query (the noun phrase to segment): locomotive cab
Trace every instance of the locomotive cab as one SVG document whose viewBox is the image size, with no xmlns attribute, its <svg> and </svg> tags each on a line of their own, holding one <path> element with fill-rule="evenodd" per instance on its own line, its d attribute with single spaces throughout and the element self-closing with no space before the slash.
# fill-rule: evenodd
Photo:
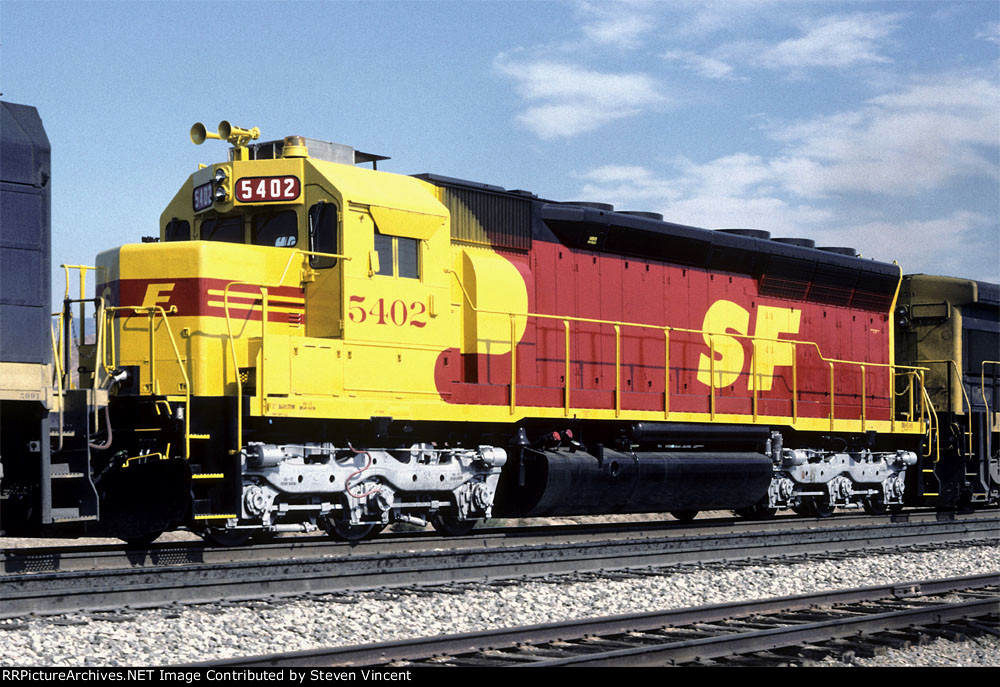
<svg viewBox="0 0 1000 687">
<path fill-rule="evenodd" d="M 159 241 L 121 247 L 98 256 L 103 282 L 97 286 L 112 311 L 117 366 L 131 372 L 132 381 L 117 390 L 183 407 L 184 431 L 175 435 L 170 450 L 192 467 L 194 519 L 239 521 L 247 486 L 243 478 L 256 453 L 247 444 L 283 446 L 309 438 L 335 438 L 343 447 L 365 435 L 373 418 L 397 416 L 390 404 L 402 398 L 431 405 L 438 398 L 434 365 L 443 350 L 453 347 L 458 316 L 451 304 L 449 213 L 427 181 L 357 167 L 352 162 L 384 159 L 332 144 L 293 138 L 244 148 L 238 136 L 229 161 L 203 167 L 189 177 L 162 214 Z M 441 475 L 450 490 L 466 478 Z M 297 506 L 311 505 L 304 486 Z M 218 417 L 235 417 L 235 422 L 219 422 Z M 340 418 L 340 423 L 323 423 L 324 418 Z M 260 458 L 269 468 L 276 458 Z M 320 421 L 302 426 L 304 417 Z"/>
<path fill-rule="evenodd" d="M 295 138 L 234 150 L 230 161 L 204 167 L 189 177 L 162 214 L 159 243 L 125 246 L 101 255 L 102 273 L 110 276 L 101 287 L 116 304 L 140 303 L 147 307 L 162 306 L 178 324 L 198 371 L 192 375 L 193 393 L 198 396 L 233 395 L 232 373 L 217 373 L 236 364 L 249 382 L 260 380 L 264 365 L 255 361 L 265 338 L 277 357 L 291 356 L 291 368 L 269 370 L 265 392 L 255 396 L 319 393 L 326 396 L 343 388 L 343 376 L 365 375 L 367 368 L 397 363 L 399 377 L 382 385 L 386 393 L 397 389 L 410 372 L 434 366 L 412 364 L 422 355 L 397 353 L 395 361 L 375 346 L 345 353 L 340 342 L 347 340 L 437 352 L 447 345 L 448 330 L 442 317 L 449 295 L 447 209 L 438 202 L 426 181 L 354 167 L 344 157 L 364 161 L 383 159 L 344 147 Z M 161 374 L 170 374 L 171 358 L 169 341 L 159 347 Z M 411 379 L 408 388 L 434 390 L 431 374 L 426 380 Z M 144 358 L 130 362 L 142 366 L 149 357 L 137 335 L 133 349 Z M 225 340 L 231 338 L 234 350 L 226 352 Z M 313 145 L 323 157 L 309 157 Z M 259 325 L 265 308 L 266 326 Z M 178 377 L 169 386 L 177 391 Z M 342 366 L 346 356 L 353 365 Z"/>
</svg>

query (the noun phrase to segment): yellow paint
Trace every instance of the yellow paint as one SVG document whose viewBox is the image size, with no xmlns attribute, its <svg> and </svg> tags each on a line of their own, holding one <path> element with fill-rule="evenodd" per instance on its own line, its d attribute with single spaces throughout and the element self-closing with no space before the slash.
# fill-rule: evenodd
<svg viewBox="0 0 1000 687">
<path fill-rule="evenodd" d="M 489 249 L 467 246 L 456 250 L 456 278 L 452 292 L 453 304 L 462 308 L 462 353 L 471 353 L 499 355 L 509 353 L 511 334 L 509 313 L 527 313 L 528 297 L 523 278 L 511 262 Z M 520 340 L 524 333 L 527 323 L 526 318 L 518 317 L 516 321 L 515 339 Z"/>
<path fill-rule="evenodd" d="M 739 339 L 725 334 L 730 329 L 743 336 L 748 333 L 750 313 L 740 305 L 727 300 L 718 300 L 706 312 L 702 328 L 707 333 L 703 335 L 705 343 L 710 349 L 714 346 L 715 362 L 710 356 L 702 353 L 699 357 L 698 381 L 708 386 L 719 388 L 728 386 L 734 383 L 742 373 L 745 357 L 743 346 Z"/>
<path fill-rule="evenodd" d="M 749 332 L 751 313 L 738 304 L 727 300 L 718 300 L 709 307 L 702 324 L 703 338 L 711 353 L 700 355 L 697 378 L 700 383 L 711 387 L 714 375 L 714 388 L 726 387 L 736 382 L 744 372 L 745 356 L 743 344 Z M 759 391 L 768 391 L 773 387 L 774 368 L 780 366 L 790 367 L 794 365 L 795 348 L 794 344 L 777 341 L 782 334 L 798 334 L 802 310 L 761 305 L 757 307 L 752 356 L 748 371 L 748 389 L 753 390 L 757 387 L 754 377 L 760 377 Z M 730 331 L 738 336 L 729 335 Z"/>
<path fill-rule="evenodd" d="M 147 286 L 145 294 L 141 303 L 141 307 L 148 307 L 168 303 L 170 299 L 170 295 L 176 285 L 175 283 L 152 283 Z"/>
<path fill-rule="evenodd" d="M 792 344 L 776 343 L 767 339 L 779 339 L 781 334 L 798 334 L 801 318 L 801 310 L 796 309 L 767 306 L 757 306 L 756 328 L 754 334 L 755 339 L 761 339 L 754 341 L 755 372 L 760 381 L 760 391 L 770 391 L 773 384 L 774 368 L 778 366 L 792 366 L 796 349 Z M 757 386 L 752 374 L 749 387 L 753 389 Z"/>
</svg>

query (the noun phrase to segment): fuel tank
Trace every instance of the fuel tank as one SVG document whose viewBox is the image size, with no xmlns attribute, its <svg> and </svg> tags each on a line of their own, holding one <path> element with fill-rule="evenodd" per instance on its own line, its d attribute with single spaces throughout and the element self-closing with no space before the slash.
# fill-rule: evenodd
<svg viewBox="0 0 1000 687">
<path fill-rule="evenodd" d="M 528 517 L 746 508 L 765 498 L 772 474 L 772 461 L 761 453 L 696 451 L 676 452 L 623 452 L 599 448 L 591 451 L 539 450 L 524 448 L 519 460 L 509 461 L 501 477 L 494 510 L 494 517 Z"/>
</svg>

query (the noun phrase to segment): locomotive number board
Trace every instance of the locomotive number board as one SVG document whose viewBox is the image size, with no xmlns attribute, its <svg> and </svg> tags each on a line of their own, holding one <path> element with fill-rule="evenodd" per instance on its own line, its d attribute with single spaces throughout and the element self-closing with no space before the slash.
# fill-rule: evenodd
<svg viewBox="0 0 1000 687">
<path fill-rule="evenodd" d="M 299 196 L 301 191 L 301 182 L 296 176 L 271 176 L 269 177 L 244 177 L 237 180 L 236 185 L 236 199 L 240 202 L 246 203 L 267 202 L 287 202 L 296 200 Z"/>
<path fill-rule="evenodd" d="M 210 182 L 200 185 L 195 188 L 193 192 L 193 204 L 194 212 L 199 212 L 212 206 L 214 201 L 213 196 L 213 183 Z"/>
</svg>

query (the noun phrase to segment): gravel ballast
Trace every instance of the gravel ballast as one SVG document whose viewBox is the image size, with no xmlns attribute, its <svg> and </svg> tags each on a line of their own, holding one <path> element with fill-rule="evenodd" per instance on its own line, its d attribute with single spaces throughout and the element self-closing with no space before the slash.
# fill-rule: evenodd
<svg viewBox="0 0 1000 687">
<path fill-rule="evenodd" d="M 349 595 L 155 609 L 112 614 L 93 613 L 47 618 L 13 619 L 0 622 L 0 666 L 119 666 L 175 664 L 243 656 L 534 624 L 570 619 L 675 608 L 989 572 L 1000 569 L 1000 548 L 985 545 L 931 552 L 884 553 L 856 559 L 700 569 L 684 568 L 645 578 L 562 581 L 523 580 L 515 584 L 466 586 L 461 593 L 364 592 Z M 1000 648 L 994 640 L 980 638 L 972 642 L 937 642 L 906 652 L 895 652 L 873 659 L 856 659 L 852 665 L 1000 665 Z"/>
</svg>

